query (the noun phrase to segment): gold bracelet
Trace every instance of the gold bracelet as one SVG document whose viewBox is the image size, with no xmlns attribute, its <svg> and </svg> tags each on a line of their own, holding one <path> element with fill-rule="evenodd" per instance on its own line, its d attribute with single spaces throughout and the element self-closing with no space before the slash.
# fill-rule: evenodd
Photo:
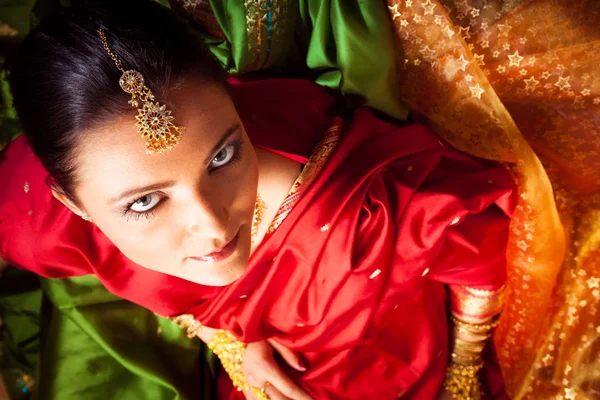
<svg viewBox="0 0 600 400">
<path fill-rule="evenodd" d="M 182 314 L 170 319 L 182 328 L 186 330 L 187 336 L 189 338 L 193 338 L 199 335 L 202 329 L 203 325 L 190 314 Z"/>
<path fill-rule="evenodd" d="M 475 340 L 481 341 L 485 341 L 492 337 L 492 333 L 480 334 L 476 334 L 471 331 L 468 330 L 460 327 L 455 327 L 455 329 L 460 333 L 467 334 Z"/>
<path fill-rule="evenodd" d="M 477 375 L 484 365 L 481 362 L 475 365 L 463 365 L 451 363 L 447 370 L 444 387 L 456 400 L 482 400 L 482 391 L 481 384 Z"/>
<path fill-rule="evenodd" d="M 236 339 L 234 335 L 230 332 L 225 330 L 218 330 L 207 346 L 219 357 L 223 367 L 230 377 L 234 385 L 238 391 L 250 390 L 258 400 L 268 400 L 268 396 L 265 392 L 265 388 L 257 388 L 248 384 L 243 372 L 243 360 L 246 348 L 246 344 Z"/>
<path fill-rule="evenodd" d="M 455 325 L 457 327 L 466 333 L 486 333 L 490 331 L 495 328 L 498 324 L 498 320 L 494 320 L 492 323 L 486 324 L 471 324 L 460 320 L 454 316 L 451 316 L 451 319 Z"/>
<path fill-rule="evenodd" d="M 469 356 L 458 353 L 453 352 L 451 355 L 452 359 L 452 363 L 454 363 L 464 365 L 470 365 L 477 364 L 481 362 L 481 356 L 479 355 Z"/>
<path fill-rule="evenodd" d="M 457 338 L 455 340 L 454 338 L 455 344 L 455 349 L 465 350 L 477 353 L 481 353 L 484 349 L 487 343 L 483 342 L 478 342 L 474 343 L 470 342 Z"/>
<path fill-rule="evenodd" d="M 500 312 L 503 306 L 505 290 L 501 288 L 492 291 L 480 290 L 460 285 L 450 285 L 450 308 L 459 318 L 462 317 L 482 319 L 486 319 L 492 317 Z"/>
</svg>

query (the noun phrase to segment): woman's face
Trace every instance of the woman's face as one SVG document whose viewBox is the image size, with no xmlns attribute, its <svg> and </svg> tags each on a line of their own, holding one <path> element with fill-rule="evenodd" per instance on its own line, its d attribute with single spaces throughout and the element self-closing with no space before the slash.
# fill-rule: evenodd
<svg viewBox="0 0 600 400">
<path fill-rule="evenodd" d="M 185 128 L 181 142 L 171 150 L 156 156 L 145 153 L 145 141 L 137 131 L 134 115 L 128 115 L 85 136 L 77 157 L 77 175 L 79 182 L 75 194 L 84 210 L 94 222 L 129 259 L 144 267 L 201 284 L 218 286 L 227 285 L 242 275 L 249 259 L 251 242 L 250 235 L 258 181 L 258 165 L 256 155 L 230 98 L 221 88 L 204 85 L 188 85 L 186 89 L 172 94 L 174 123 Z"/>
</svg>

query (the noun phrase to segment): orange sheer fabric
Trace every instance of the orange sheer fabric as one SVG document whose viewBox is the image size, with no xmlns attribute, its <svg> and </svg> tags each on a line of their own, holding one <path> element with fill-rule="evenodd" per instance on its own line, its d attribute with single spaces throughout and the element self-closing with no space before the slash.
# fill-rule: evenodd
<svg viewBox="0 0 600 400">
<path fill-rule="evenodd" d="M 471 154 L 511 163 L 518 184 L 521 197 L 512 222 L 505 308 L 495 335 L 495 343 L 509 394 L 514 398 L 592 399 L 600 395 L 600 165 L 600 2 L 594 0 L 387 0 L 397 39 L 398 89 L 403 99 L 414 112 L 427 118 L 438 133 L 458 148 Z"/>
</svg>

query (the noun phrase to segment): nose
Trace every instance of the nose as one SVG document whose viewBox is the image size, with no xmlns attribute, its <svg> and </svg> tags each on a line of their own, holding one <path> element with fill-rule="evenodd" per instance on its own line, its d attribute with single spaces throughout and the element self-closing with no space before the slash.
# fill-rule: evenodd
<svg viewBox="0 0 600 400">
<path fill-rule="evenodd" d="M 209 196 L 198 194 L 193 200 L 193 202 L 187 215 L 183 216 L 187 219 L 187 230 L 189 235 L 200 235 L 207 238 L 221 239 L 225 239 L 228 233 L 230 218 L 230 214 L 228 208 L 224 202 L 216 196 Z"/>
</svg>

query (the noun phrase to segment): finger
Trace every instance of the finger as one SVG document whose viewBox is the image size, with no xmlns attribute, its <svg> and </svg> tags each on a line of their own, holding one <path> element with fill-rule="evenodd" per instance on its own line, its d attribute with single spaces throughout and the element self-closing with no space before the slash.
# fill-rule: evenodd
<svg viewBox="0 0 600 400">
<path fill-rule="evenodd" d="M 306 367 L 305 362 L 299 354 L 293 351 L 282 345 L 275 340 L 269 339 L 268 342 L 278 353 L 284 360 L 288 365 L 297 370 L 302 372 L 306 371 Z"/>
<path fill-rule="evenodd" d="M 272 385 L 268 385 L 268 387 L 266 387 L 265 392 L 269 400 L 291 400 L 279 391 Z M 254 394 L 252 390 L 244 390 L 243 392 L 246 398 L 246 400 L 258 400 L 258 397 Z"/>
<path fill-rule="evenodd" d="M 269 399 L 270 400 L 291 400 L 291 399 L 287 397 L 278 390 L 271 384 L 270 384 L 266 387 L 265 391 Z"/>
<path fill-rule="evenodd" d="M 302 389 L 291 380 L 286 374 L 282 372 L 280 368 L 276 367 L 271 369 L 266 373 L 268 374 L 270 383 L 279 391 L 284 395 L 289 398 L 293 400 L 312 400 L 310 396 Z"/>
</svg>

